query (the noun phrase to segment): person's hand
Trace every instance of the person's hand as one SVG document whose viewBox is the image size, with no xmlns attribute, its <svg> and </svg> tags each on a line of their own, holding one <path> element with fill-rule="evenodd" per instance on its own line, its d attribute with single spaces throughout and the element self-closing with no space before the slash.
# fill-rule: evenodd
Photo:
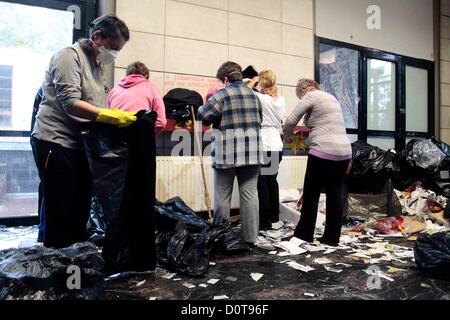
<svg viewBox="0 0 450 320">
<path fill-rule="evenodd" d="M 116 125 L 119 127 L 126 127 L 133 123 L 137 120 L 136 115 L 135 117 L 136 112 L 128 112 L 120 110 L 116 108 L 109 109 L 107 108 L 100 108 L 99 113 L 96 119 L 96 121 L 100 122 L 105 123 Z"/>
<path fill-rule="evenodd" d="M 294 141 L 293 137 L 291 136 L 286 136 L 284 137 L 284 141 L 288 146 L 288 144 L 292 144 Z"/>
</svg>

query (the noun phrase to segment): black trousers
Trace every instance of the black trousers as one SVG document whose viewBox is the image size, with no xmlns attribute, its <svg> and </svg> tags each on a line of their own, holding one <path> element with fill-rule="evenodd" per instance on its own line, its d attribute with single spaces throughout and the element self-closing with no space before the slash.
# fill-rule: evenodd
<svg viewBox="0 0 450 320">
<path fill-rule="evenodd" d="M 87 240 L 86 229 L 86 224 L 88 220 L 90 210 L 91 194 L 91 178 L 90 171 L 86 155 L 84 151 L 66 148 L 54 143 L 44 141 L 33 138 L 32 143 L 40 178 L 41 178 L 44 193 L 45 217 L 44 247 L 64 248 L 78 242 L 82 242 Z"/>
<path fill-rule="evenodd" d="M 279 186 L 277 181 L 278 169 L 276 174 L 269 175 L 260 173 L 257 186 L 258 190 L 259 204 L 259 213 L 260 223 L 259 230 L 266 230 L 271 229 L 271 224 L 279 221 Z M 277 156 L 278 160 L 278 165 L 282 159 L 282 152 L 270 152 L 264 157 L 265 159 L 264 164 L 261 168 L 268 168 L 271 164 L 266 162 L 270 161 L 271 156 Z"/>
<path fill-rule="evenodd" d="M 318 204 L 322 188 L 325 187 L 326 197 L 326 220 L 325 231 L 322 239 L 332 243 L 338 243 L 340 238 L 343 210 L 345 197 L 344 192 L 345 174 L 350 160 L 338 161 L 333 161 L 319 158 L 312 155 L 308 156 L 307 168 L 304 182 L 303 201 L 300 220 L 295 230 L 294 236 L 312 243 L 317 216 Z"/>
</svg>

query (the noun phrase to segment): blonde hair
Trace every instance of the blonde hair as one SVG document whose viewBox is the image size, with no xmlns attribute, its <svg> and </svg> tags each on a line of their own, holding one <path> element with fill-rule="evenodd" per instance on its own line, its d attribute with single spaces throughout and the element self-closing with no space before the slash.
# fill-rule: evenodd
<svg viewBox="0 0 450 320">
<path fill-rule="evenodd" d="M 296 88 L 296 93 L 297 97 L 301 97 L 302 90 L 307 90 L 305 89 L 311 88 L 315 89 L 320 90 L 320 85 L 315 81 L 310 79 L 304 78 L 298 80 Z"/>
<path fill-rule="evenodd" d="M 268 70 L 264 70 L 259 73 L 259 84 L 261 93 L 270 95 L 271 96 L 277 96 L 278 94 L 278 88 L 276 84 L 276 80 L 277 80 L 275 73 L 271 70 L 267 69 Z"/>
</svg>

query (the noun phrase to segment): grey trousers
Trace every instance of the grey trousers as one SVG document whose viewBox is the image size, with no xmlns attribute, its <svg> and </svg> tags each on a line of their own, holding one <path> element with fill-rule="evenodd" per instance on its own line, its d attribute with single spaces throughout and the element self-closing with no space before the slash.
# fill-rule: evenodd
<svg viewBox="0 0 450 320">
<path fill-rule="evenodd" d="M 214 195 L 214 223 L 219 223 L 223 220 L 229 221 L 230 213 L 230 209 L 234 178 L 237 177 L 239 187 L 240 203 L 240 218 L 242 229 L 242 237 L 245 242 L 254 243 L 256 242 L 259 226 L 259 204 L 257 188 L 258 177 L 260 170 L 260 166 L 246 166 L 237 168 L 223 169 L 214 169 L 214 184 L 215 188 Z"/>
</svg>

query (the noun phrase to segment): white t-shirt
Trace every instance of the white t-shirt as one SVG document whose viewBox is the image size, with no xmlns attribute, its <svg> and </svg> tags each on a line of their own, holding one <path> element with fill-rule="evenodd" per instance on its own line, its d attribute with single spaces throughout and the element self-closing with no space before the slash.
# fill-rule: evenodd
<svg viewBox="0 0 450 320">
<path fill-rule="evenodd" d="M 264 151 L 283 151 L 283 143 L 280 135 L 282 127 L 282 120 L 284 116 L 285 110 L 285 100 L 283 96 L 275 98 L 267 94 L 256 93 L 262 105 L 263 117 L 261 133 Z"/>
</svg>

